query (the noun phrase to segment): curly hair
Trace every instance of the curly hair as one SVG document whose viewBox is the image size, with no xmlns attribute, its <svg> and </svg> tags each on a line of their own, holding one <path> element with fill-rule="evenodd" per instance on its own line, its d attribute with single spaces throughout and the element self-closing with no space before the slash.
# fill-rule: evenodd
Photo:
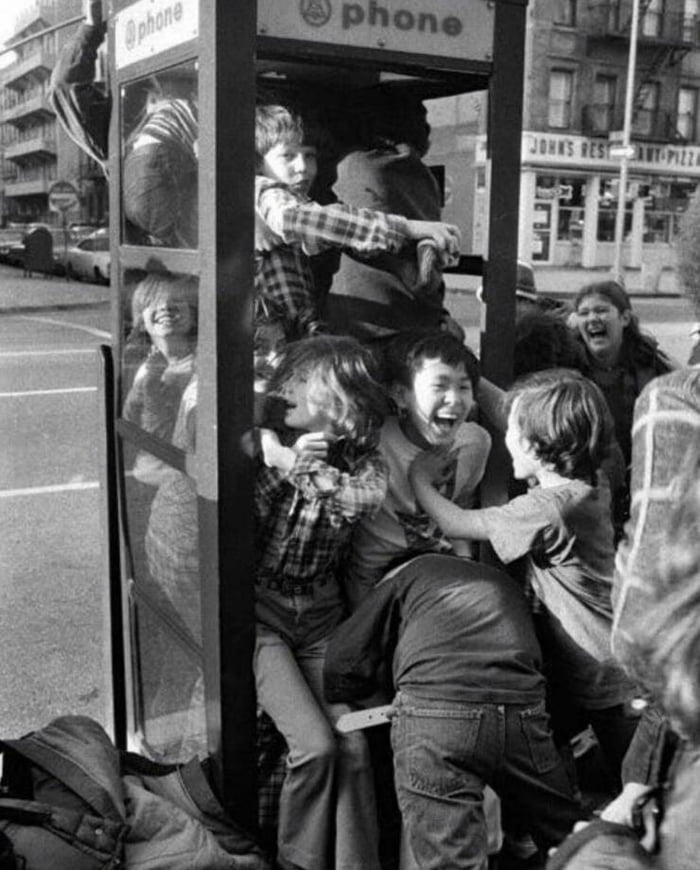
<svg viewBox="0 0 700 870">
<path fill-rule="evenodd" d="M 514 376 L 519 378 L 531 373 L 551 368 L 569 368 L 583 371 L 586 365 L 586 356 L 581 344 L 563 318 L 557 314 L 547 311 L 535 310 L 522 315 L 517 319 L 515 329 L 514 360 Z"/>
<path fill-rule="evenodd" d="M 608 454 L 613 435 L 613 424 L 604 396 L 598 387 L 578 371 L 560 368 L 532 374 L 516 382 L 508 394 L 509 404 L 520 432 L 530 443 L 538 459 L 563 477 L 595 482 L 597 473 Z"/>
<path fill-rule="evenodd" d="M 355 338 L 325 335 L 306 338 L 288 344 L 269 386 L 270 394 L 282 393 L 286 383 L 294 378 L 305 378 L 308 397 L 326 413 L 332 422 L 336 435 L 346 438 L 356 446 L 363 449 L 375 447 L 378 442 L 379 430 L 389 410 L 388 397 L 376 377 L 374 358 Z"/>
<path fill-rule="evenodd" d="M 669 514 L 664 542 L 659 551 L 655 575 L 654 603 L 636 625 L 633 643 L 620 649 L 621 660 L 632 676 L 651 692 L 670 718 L 675 728 L 695 745 L 700 743 L 700 587 L 700 450 L 693 444 L 686 461 L 682 463 L 685 473 L 674 511 Z"/>
</svg>

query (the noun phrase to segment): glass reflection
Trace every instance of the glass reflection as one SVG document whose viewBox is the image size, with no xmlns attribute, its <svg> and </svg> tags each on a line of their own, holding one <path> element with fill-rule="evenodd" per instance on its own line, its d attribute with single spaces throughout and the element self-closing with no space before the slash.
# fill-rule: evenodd
<svg viewBox="0 0 700 870">
<path fill-rule="evenodd" d="M 122 95 L 122 187 L 125 241 L 130 244 L 155 245 L 177 248 L 196 248 L 198 240 L 198 138 L 197 73 L 194 62 L 173 67 L 124 88 Z"/>
</svg>

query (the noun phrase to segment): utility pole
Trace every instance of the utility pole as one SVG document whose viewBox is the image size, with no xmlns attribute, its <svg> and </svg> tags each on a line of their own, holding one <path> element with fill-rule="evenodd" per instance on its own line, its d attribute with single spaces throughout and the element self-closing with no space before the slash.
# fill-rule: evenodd
<svg viewBox="0 0 700 870">
<path fill-rule="evenodd" d="M 628 165 L 630 157 L 635 153 L 631 143 L 631 133 L 637 48 L 637 42 L 639 22 L 639 0 L 633 0 L 630 30 L 630 38 L 623 124 L 623 140 L 618 152 L 621 159 L 618 198 L 615 229 L 613 273 L 616 278 L 624 283 L 624 272 L 622 266 L 622 248 L 624 233 L 628 172 Z"/>
</svg>

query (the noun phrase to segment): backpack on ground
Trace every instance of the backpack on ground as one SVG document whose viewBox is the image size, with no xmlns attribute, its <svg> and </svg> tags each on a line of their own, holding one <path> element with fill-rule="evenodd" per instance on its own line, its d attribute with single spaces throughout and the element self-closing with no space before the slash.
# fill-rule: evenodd
<svg viewBox="0 0 700 870">
<path fill-rule="evenodd" d="M 3 761 L 0 791 L 0 870 L 116 870 L 123 867 L 123 844 L 127 829 L 123 803 L 120 799 L 119 755 L 100 725 L 84 717 L 65 717 L 61 728 L 55 728 L 53 723 L 46 728 L 19 739 L 0 742 Z"/>
</svg>

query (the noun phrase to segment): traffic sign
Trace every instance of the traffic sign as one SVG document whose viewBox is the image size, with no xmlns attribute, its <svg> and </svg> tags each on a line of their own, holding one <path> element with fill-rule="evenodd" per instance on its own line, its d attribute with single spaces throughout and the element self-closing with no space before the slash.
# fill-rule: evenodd
<svg viewBox="0 0 700 870">
<path fill-rule="evenodd" d="M 630 159 L 635 156 L 636 151 L 635 147 L 631 145 L 625 146 L 621 145 L 610 146 L 609 155 L 611 158 L 622 159 Z"/>
<path fill-rule="evenodd" d="M 77 190 L 71 182 L 62 181 L 58 181 L 53 184 L 49 190 L 48 199 L 49 208 L 54 211 L 65 212 L 79 205 L 79 195 Z"/>
</svg>

